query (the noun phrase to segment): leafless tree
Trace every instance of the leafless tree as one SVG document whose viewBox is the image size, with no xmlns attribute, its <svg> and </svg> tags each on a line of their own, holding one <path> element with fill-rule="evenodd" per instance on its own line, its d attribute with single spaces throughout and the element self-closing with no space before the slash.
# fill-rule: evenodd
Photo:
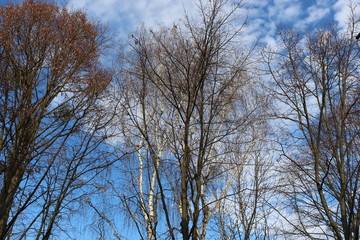
<svg viewBox="0 0 360 240">
<path fill-rule="evenodd" d="M 228 197 L 247 158 L 247 153 L 253 144 L 256 126 L 262 125 L 261 116 L 267 97 L 261 98 L 255 88 L 259 86 L 249 72 L 251 64 L 249 55 L 251 51 L 242 46 L 239 36 L 242 28 L 238 14 L 241 4 L 231 5 L 229 1 L 214 0 L 207 2 L 199 0 L 199 18 L 194 19 L 189 16 L 172 27 L 161 27 L 157 30 L 148 30 L 144 27 L 132 36 L 133 45 L 125 57 L 123 78 L 120 84 L 123 88 L 123 97 L 120 101 L 124 109 L 121 126 L 123 137 L 131 150 L 136 148 L 137 152 L 125 165 L 128 172 L 132 194 L 127 195 L 120 191 L 118 193 L 140 232 L 145 232 L 142 238 L 151 239 L 163 238 L 176 239 L 179 233 L 183 239 L 205 239 L 209 224 L 215 212 L 219 210 L 220 201 Z M 157 227 L 159 223 L 162 216 L 166 232 L 159 232 Z"/>
<path fill-rule="evenodd" d="M 236 153 L 235 157 L 243 156 L 244 160 L 240 162 L 241 166 L 237 168 L 237 172 L 234 175 L 236 178 L 230 189 L 228 196 L 220 201 L 217 212 L 215 212 L 212 227 L 212 231 L 218 233 L 220 239 L 244 239 L 248 240 L 253 239 L 275 239 L 275 232 L 272 225 L 276 223 L 274 216 L 272 207 L 268 204 L 275 194 L 274 187 L 277 185 L 274 177 L 273 157 L 269 145 L 265 140 L 270 137 L 265 133 L 270 131 L 264 129 L 256 134 L 253 135 L 257 138 L 252 140 L 252 146 L 246 153 L 246 157 L 242 154 Z M 227 178 L 225 181 L 229 181 Z"/>
<path fill-rule="evenodd" d="M 288 131 L 279 139 L 284 159 L 284 177 L 281 192 L 286 200 L 282 205 L 287 211 L 282 213 L 289 226 L 286 232 L 290 238 L 302 236 L 307 239 L 334 239 L 359 240 L 360 208 L 359 180 L 360 176 L 359 145 L 359 62 L 359 44 L 355 38 L 358 19 L 353 8 L 352 13 L 346 32 L 340 32 L 334 23 L 305 33 L 295 29 L 280 30 L 280 38 L 284 48 L 272 54 L 267 55 L 270 69 L 275 83 L 274 89 L 280 106 L 276 115 L 288 125 Z"/>
</svg>

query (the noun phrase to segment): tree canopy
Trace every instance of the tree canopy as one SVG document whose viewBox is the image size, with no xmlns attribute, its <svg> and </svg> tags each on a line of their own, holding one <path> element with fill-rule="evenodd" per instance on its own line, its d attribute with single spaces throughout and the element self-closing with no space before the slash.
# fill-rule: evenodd
<svg viewBox="0 0 360 240">
<path fill-rule="evenodd" d="M 107 28 L 88 17 L 84 11 L 71 11 L 52 2 L 35 0 L 0 5 L 0 239 L 178 239 L 189 240 L 222 239 L 226 240 L 315 239 L 360 240 L 360 202 L 359 117 L 360 101 L 358 21 L 356 8 L 349 6 L 351 14 L 345 31 L 332 22 L 310 29 L 279 27 L 276 48 L 265 47 L 257 42 L 247 45 L 244 34 L 247 17 L 243 15 L 244 4 L 240 1 L 214 0 L 197 2 L 197 16 L 187 14 L 172 27 L 161 23 L 154 29 L 143 24 L 122 44 L 111 44 Z M 119 55 L 113 64 L 104 63 L 105 53 Z"/>
</svg>

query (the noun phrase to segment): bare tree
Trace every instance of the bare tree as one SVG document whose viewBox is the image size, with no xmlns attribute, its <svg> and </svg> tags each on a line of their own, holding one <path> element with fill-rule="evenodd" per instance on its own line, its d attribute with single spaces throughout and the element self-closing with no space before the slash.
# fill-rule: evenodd
<svg viewBox="0 0 360 240">
<path fill-rule="evenodd" d="M 120 101 L 124 110 L 122 127 L 124 138 L 129 140 L 130 148 L 137 149 L 138 153 L 126 166 L 130 176 L 132 195 L 121 195 L 124 204 L 141 232 L 144 226 L 147 239 L 156 239 L 163 236 L 175 240 L 180 233 L 182 239 L 205 239 L 210 221 L 220 205 L 220 200 L 229 196 L 232 185 L 236 182 L 239 170 L 247 160 L 246 153 L 253 143 L 256 124 L 263 108 L 265 102 L 255 94 L 255 81 L 249 73 L 250 64 L 249 51 L 241 47 L 239 37 L 242 25 L 239 26 L 237 11 L 242 4 L 230 5 L 228 1 L 214 0 L 207 3 L 199 0 L 199 19 L 195 20 L 188 16 L 178 24 L 170 28 L 162 27 L 158 30 L 147 30 L 143 28 L 132 36 L 133 43 L 130 51 L 126 57 L 124 77 L 122 81 L 124 98 Z M 163 216 L 167 233 L 158 232 L 159 216 Z M 232 7 L 225 11 L 227 5 Z"/>
<path fill-rule="evenodd" d="M 360 204 L 359 183 L 360 173 L 359 150 L 359 57 L 359 45 L 355 38 L 356 32 L 355 26 L 359 23 L 353 8 L 352 14 L 346 32 L 339 32 L 335 25 L 331 24 L 303 34 L 300 30 L 290 29 L 282 30 L 279 35 L 284 47 L 275 54 L 268 55 L 269 65 L 275 84 L 276 96 L 283 108 L 276 116 L 286 121 L 289 127 L 287 133 L 280 141 L 283 155 L 287 164 L 283 169 L 284 173 L 284 185 L 281 189 L 283 195 L 287 201 L 283 201 L 283 206 L 291 210 L 291 214 L 282 213 L 288 223 L 287 235 L 302 236 L 308 239 L 335 239 L 358 240 L 360 223 Z"/>
<path fill-rule="evenodd" d="M 88 20 L 85 14 L 80 11 L 70 12 L 66 9 L 61 9 L 53 4 L 39 1 L 29 0 L 23 2 L 0 7 L 0 153 L 0 189 L 0 239 L 21 238 L 33 233 L 37 239 L 49 239 L 53 229 L 60 217 L 60 213 L 64 211 L 83 194 L 79 189 L 87 185 L 108 163 L 106 156 L 101 156 L 101 152 L 93 154 L 95 149 L 106 139 L 100 131 L 106 122 L 102 115 L 99 99 L 110 81 L 110 72 L 100 66 L 98 59 L 106 41 L 104 28 L 97 24 Z"/>
<path fill-rule="evenodd" d="M 138 81 L 127 75 L 130 78 L 125 78 L 123 82 L 124 83 L 122 108 L 124 111 L 121 123 L 121 133 L 124 138 L 126 147 L 135 153 L 122 161 L 122 167 L 126 170 L 121 174 L 125 176 L 125 180 L 115 183 L 124 187 L 114 187 L 114 190 L 124 206 L 128 216 L 132 219 L 137 226 L 138 232 L 142 239 L 156 239 L 159 220 L 160 195 L 164 187 L 160 179 L 159 171 L 168 171 L 163 163 L 159 163 L 164 156 L 169 140 L 167 136 L 171 130 L 169 126 L 166 126 L 164 119 L 168 119 L 170 114 L 166 112 L 168 105 L 161 96 L 160 92 L 155 89 L 143 78 Z M 168 211 L 163 197 L 163 211 Z M 141 230 L 145 228 L 145 235 Z"/>
<path fill-rule="evenodd" d="M 268 203 L 273 197 L 275 184 L 273 175 L 274 171 L 273 164 L 273 160 L 269 145 L 265 140 L 269 137 L 266 132 L 270 133 L 270 131 L 263 129 L 264 130 L 253 135 L 256 139 L 252 139 L 252 146 L 248 148 L 246 153 L 235 153 L 236 158 L 242 157 L 244 161 L 239 161 L 240 166 L 237 168 L 237 172 L 232 175 L 236 178 L 230 188 L 229 194 L 226 198 L 221 199 L 217 210 L 214 215 L 212 230 L 218 233 L 220 239 L 242 239 L 246 240 L 255 239 L 275 239 L 274 232 L 272 226 L 276 221 L 269 219 L 274 217 L 273 213 L 274 211 Z"/>
</svg>

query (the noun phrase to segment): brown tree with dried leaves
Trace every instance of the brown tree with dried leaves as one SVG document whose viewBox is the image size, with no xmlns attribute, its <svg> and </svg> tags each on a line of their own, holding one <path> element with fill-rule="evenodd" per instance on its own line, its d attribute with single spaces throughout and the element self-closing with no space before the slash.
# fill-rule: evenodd
<svg viewBox="0 0 360 240">
<path fill-rule="evenodd" d="M 100 164 L 98 154 L 91 154 L 104 139 L 98 132 L 106 123 L 100 114 L 98 100 L 111 78 L 109 72 L 100 65 L 98 59 L 106 41 L 104 28 L 88 19 L 82 11 L 70 12 L 66 9 L 59 8 L 55 4 L 32 0 L 27 0 L 19 4 L 11 4 L 0 7 L 0 152 L 0 239 L 22 238 L 32 233 L 39 239 L 49 239 L 60 212 L 68 207 L 79 196 L 74 192 L 85 185 L 100 171 L 99 167 L 107 164 L 103 158 Z"/>
</svg>

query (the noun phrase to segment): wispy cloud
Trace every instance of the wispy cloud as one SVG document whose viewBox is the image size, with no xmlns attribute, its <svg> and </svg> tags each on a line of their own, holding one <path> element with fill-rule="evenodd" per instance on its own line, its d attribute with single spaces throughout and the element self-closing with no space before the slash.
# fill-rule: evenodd
<svg viewBox="0 0 360 240">
<path fill-rule="evenodd" d="M 156 26 L 158 23 L 171 24 L 175 22 L 184 15 L 184 9 L 194 9 L 195 2 L 191 0 L 183 0 L 179 1 L 175 0 L 112 0 L 69 0 L 68 6 L 73 9 L 82 9 L 102 22 L 110 26 L 110 27 L 115 33 L 125 35 L 135 31 L 138 24 L 143 22 L 148 26 Z"/>
<path fill-rule="evenodd" d="M 349 13 L 349 0 L 311 0 L 307 1 L 301 0 L 244 0 L 244 18 L 248 17 L 247 23 L 243 34 L 245 42 L 253 42 L 259 39 L 266 45 L 271 45 L 275 44 L 277 25 L 282 24 L 305 29 L 327 19 L 333 19 L 337 21 L 340 28 L 345 28 Z M 149 27 L 155 27 L 159 23 L 165 24 L 170 26 L 184 16 L 184 11 L 190 14 L 195 14 L 197 0 L 92 0 L 69 0 L 68 7 L 75 9 L 83 9 L 96 19 L 108 25 L 115 34 L 125 37 L 136 30 L 138 25 L 143 22 Z M 352 0 L 354 5 L 360 5 L 360 0 Z"/>
<path fill-rule="evenodd" d="M 316 5 L 312 6 L 310 6 L 307 10 L 308 15 L 304 20 L 305 23 L 307 24 L 311 23 L 316 22 L 322 19 L 328 14 L 330 13 L 330 8 L 326 7 L 320 7 Z"/>
<path fill-rule="evenodd" d="M 301 4 L 295 1 L 291 2 L 290 2 L 286 0 L 279 1 L 281 0 L 278 0 L 274 2 L 274 4 L 269 6 L 269 16 L 271 20 L 283 22 L 288 21 L 292 22 L 297 20 L 301 13 Z"/>
</svg>

